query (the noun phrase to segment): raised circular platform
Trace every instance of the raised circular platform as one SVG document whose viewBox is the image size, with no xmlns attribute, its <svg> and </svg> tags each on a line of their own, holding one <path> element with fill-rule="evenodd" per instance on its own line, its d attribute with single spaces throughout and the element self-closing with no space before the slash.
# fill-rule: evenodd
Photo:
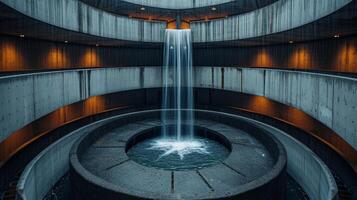
<svg viewBox="0 0 357 200">
<path fill-rule="evenodd" d="M 198 168 L 179 170 L 168 169 L 140 164 L 127 155 L 127 151 L 135 145 L 148 138 L 152 137 L 153 131 L 161 126 L 160 111 L 150 111 L 139 114 L 132 114 L 109 123 L 89 133 L 78 141 L 72 148 L 70 157 L 71 165 L 70 174 L 74 197 L 80 199 L 220 199 L 224 198 L 231 199 L 243 198 L 248 199 L 283 199 L 285 194 L 286 164 L 286 153 L 281 144 L 273 137 L 262 129 L 244 120 L 201 111 L 196 112 L 195 126 L 201 136 L 218 142 L 230 150 L 229 155 L 213 164 Z"/>
</svg>

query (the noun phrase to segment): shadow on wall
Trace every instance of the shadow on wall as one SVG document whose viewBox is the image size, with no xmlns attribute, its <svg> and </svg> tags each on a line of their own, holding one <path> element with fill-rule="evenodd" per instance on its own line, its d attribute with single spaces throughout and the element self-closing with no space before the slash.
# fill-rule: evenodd
<svg viewBox="0 0 357 200">
<path fill-rule="evenodd" d="M 0 45 L 0 57 L 1 65 L 0 69 L 3 71 L 17 70 L 21 70 L 21 67 L 18 66 L 27 66 L 27 63 L 25 63 L 25 59 L 26 60 L 23 55 L 22 49 L 15 45 L 13 42 L 9 41 L 2 41 Z"/>
</svg>

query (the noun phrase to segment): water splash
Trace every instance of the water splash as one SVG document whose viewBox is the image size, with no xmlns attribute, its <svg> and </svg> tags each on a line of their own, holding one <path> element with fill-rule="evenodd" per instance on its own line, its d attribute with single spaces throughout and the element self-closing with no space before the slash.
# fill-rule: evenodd
<svg viewBox="0 0 357 200">
<path fill-rule="evenodd" d="M 165 139 L 170 135 L 167 133 L 173 133 L 177 140 L 193 139 L 193 123 L 194 118 L 193 111 L 193 80 L 192 57 L 192 53 L 191 30 L 173 30 L 167 29 L 165 33 L 164 59 L 163 72 L 163 86 L 162 105 L 163 111 L 161 116 L 163 124 L 162 134 Z M 168 125 L 170 121 L 174 121 L 174 125 Z M 172 109 L 172 112 L 167 112 L 166 109 Z M 187 134 L 185 136 L 181 133 Z M 182 109 L 188 109 L 185 111 Z"/>
<path fill-rule="evenodd" d="M 207 145 L 203 142 L 196 140 L 180 140 L 180 141 L 175 138 L 171 139 L 163 138 L 165 139 L 160 139 L 156 140 L 151 143 L 151 147 L 148 149 L 155 150 L 159 150 L 165 152 L 159 156 L 158 160 L 164 157 L 172 154 L 176 154 L 181 158 L 179 159 L 183 160 L 185 155 L 193 153 L 204 154 L 209 154 L 211 153 L 207 151 Z"/>
</svg>

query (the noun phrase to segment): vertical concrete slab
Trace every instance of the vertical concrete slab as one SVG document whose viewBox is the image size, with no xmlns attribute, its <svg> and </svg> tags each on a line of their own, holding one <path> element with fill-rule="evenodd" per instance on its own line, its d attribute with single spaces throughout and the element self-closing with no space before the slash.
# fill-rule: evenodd
<svg viewBox="0 0 357 200">
<path fill-rule="evenodd" d="M 213 87 L 213 82 L 212 71 L 211 67 L 194 67 L 195 84 L 195 87 L 207 87 L 205 88 Z"/>
<path fill-rule="evenodd" d="M 43 116 L 56 109 L 64 105 L 64 77 L 63 73 L 56 72 L 54 73 L 50 73 L 36 74 L 33 76 L 34 80 L 34 97 L 35 117 L 36 119 Z"/>
<path fill-rule="evenodd" d="M 357 150 L 357 80 L 353 79 L 334 79 L 334 96 L 333 101 L 334 99 L 333 109 L 334 113 L 333 114 L 333 123 L 332 128 L 338 133 L 349 143 Z"/>
<path fill-rule="evenodd" d="M 224 72 L 223 77 L 224 89 L 238 92 L 241 92 L 242 82 L 242 70 L 239 68 L 223 68 Z"/>
<path fill-rule="evenodd" d="M 64 87 L 63 88 L 64 100 L 64 104 L 70 104 L 78 101 L 81 100 L 81 89 L 82 91 L 81 84 L 82 84 L 80 78 L 81 80 L 80 72 L 76 71 L 69 71 L 63 73 L 64 78 L 63 76 L 64 84 L 63 82 Z"/>
<path fill-rule="evenodd" d="M 248 69 L 242 69 L 242 92 L 255 95 L 262 96 L 264 95 L 264 77 L 265 73 L 264 70 L 250 69 L 246 68 Z"/>
<path fill-rule="evenodd" d="M 106 93 L 110 93 L 115 92 L 127 90 L 136 89 L 140 88 L 140 67 L 127 67 L 123 68 L 110 68 L 106 69 L 107 85 L 107 89 Z"/>
<path fill-rule="evenodd" d="M 333 79 L 329 77 L 319 76 L 318 79 L 319 88 L 318 95 L 318 102 L 317 107 L 316 118 L 320 120 L 322 122 L 329 127 L 332 127 L 333 115 L 333 108 L 334 88 L 334 83 Z"/>
<path fill-rule="evenodd" d="M 161 67 L 144 67 L 140 69 L 143 71 L 141 73 L 143 74 L 141 75 L 143 80 L 140 80 L 143 82 L 142 87 L 144 88 L 148 88 L 161 87 L 162 85 L 162 72 Z"/>
<path fill-rule="evenodd" d="M 34 120 L 35 117 L 34 112 L 35 108 L 34 107 L 33 82 L 33 76 L 13 76 L 13 78 L 0 78 L 0 142 L 7 138 L 9 133 L 11 133 L 30 121 Z"/>
<path fill-rule="evenodd" d="M 107 74 L 105 69 L 92 69 L 89 76 L 89 96 L 95 96 L 104 94 L 107 89 Z"/>
<path fill-rule="evenodd" d="M 332 113 L 333 91 L 333 82 L 331 78 L 315 74 L 303 73 L 299 73 L 288 71 L 266 70 L 265 85 L 265 96 L 271 99 L 300 109 L 322 122 L 328 126 L 332 126 Z"/>
<path fill-rule="evenodd" d="M 221 68 L 215 67 L 214 66 L 211 70 L 212 82 L 212 88 L 221 89 L 223 89 L 222 78 L 222 72 Z"/>
</svg>

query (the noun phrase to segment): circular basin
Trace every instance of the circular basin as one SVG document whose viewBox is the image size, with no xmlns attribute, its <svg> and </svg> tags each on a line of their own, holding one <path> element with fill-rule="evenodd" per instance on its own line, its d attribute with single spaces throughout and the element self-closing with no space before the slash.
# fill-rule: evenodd
<svg viewBox="0 0 357 200">
<path fill-rule="evenodd" d="M 286 169 L 286 153 L 282 145 L 272 136 L 263 129 L 257 127 L 241 118 L 209 111 L 195 111 L 195 138 L 180 140 L 170 136 L 162 137 L 161 132 L 162 124 L 160 118 L 161 110 L 134 113 L 119 117 L 103 126 L 94 130 L 83 137 L 72 147 L 70 157 L 70 179 L 73 189 L 72 193 L 76 199 L 283 199 L 285 195 Z"/>
</svg>

